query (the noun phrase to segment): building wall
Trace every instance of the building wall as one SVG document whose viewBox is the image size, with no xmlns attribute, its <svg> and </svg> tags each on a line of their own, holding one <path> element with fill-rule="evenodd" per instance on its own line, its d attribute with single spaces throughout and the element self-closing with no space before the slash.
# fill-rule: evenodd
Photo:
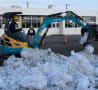
<svg viewBox="0 0 98 90">
<path fill-rule="evenodd" d="M 29 9 L 25 8 L 0 8 L 0 15 L 4 14 L 2 13 L 8 12 L 12 12 L 10 11 L 14 12 L 18 11 L 19 13 L 19 11 L 23 12 L 23 16 L 25 16 L 29 17 L 27 16 L 32 17 L 28 19 L 29 20 L 28 22 L 32 23 L 31 19 L 32 18 L 34 19 L 33 17 L 36 16 L 34 17 L 39 16 L 45 16 L 56 13 L 61 12 L 65 12 L 65 10 L 58 9 L 54 8 L 56 9 L 50 9 L 46 8 L 48 9 L 44 8 L 43 9 L 37 8 L 39 9 L 35 8 L 27 8 Z M 64 21 L 63 21 L 59 22 L 60 23 L 56 22 L 50 25 L 52 26 L 50 28 L 47 35 L 65 35 L 76 34 L 80 34 L 81 30 L 81 27 L 78 26 L 73 23 L 74 22 L 66 21 L 68 22 Z M 98 24 L 98 11 L 89 11 L 75 10 L 71 10 L 80 16 L 82 16 L 89 19 L 92 23 L 94 23 Z M 2 25 L 2 28 L 0 30 L 0 37 L 4 32 L 4 28 L 3 30 L 4 25 Z M 92 22 L 90 19 L 90 17 L 96 17 L 96 22 Z M 25 24 L 27 23 L 24 23 L 25 27 L 26 28 L 22 28 L 25 30 L 26 33 L 28 30 L 28 26 L 27 28 Z M 2 16 L 0 17 L 1 22 L 0 23 L 3 23 L 2 19 L 1 21 L 2 18 Z M 34 27 L 34 28 L 36 31 L 37 33 L 38 28 Z M 60 25 L 57 27 L 54 27 L 54 25 L 56 26 L 57 24 L 57 23 Z M 44 30 L 42 34 L 44 33 L 45 29 Z M 70 24 L 68 23 L 70 22 Z"/>
<path fill-rule="evenodd" d="M 98 24 L 98 11 L 95 13 L 97 13 L 96 18 L 96 24 Z"/>
</svg>

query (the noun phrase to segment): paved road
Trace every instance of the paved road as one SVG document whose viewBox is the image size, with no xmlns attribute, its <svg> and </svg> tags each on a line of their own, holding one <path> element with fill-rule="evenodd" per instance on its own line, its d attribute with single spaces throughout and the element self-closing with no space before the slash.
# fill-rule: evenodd
<svg viewBox="0 0 98 90">
<path fill-rule="evenodd" d="M 71 51 L 74 50 L 76 52 L 83 50 L 83 49 L 82 45 L 79 44 L 80 36 L 75 35 L 73 36 L 67 36 L 67 41 L 69 42 L 65 44 L 64 42 L 65 38 L 65 36 L 47 36 L 45 40 L 45 45 L 40 47 L 42 48 L 43 49 L 51 48 L 53 52 L 62 54 L 66 56 L 69 56 Z M 95 52 L 94 53 L 98 55 L 98 40 L 97 42 L 93 42 L 93 44 L 92 44 L 95 48 Z M 8 58 L 6 57 L 2 58 L 0 58 L 0 65 L 2 65 L 4 59 Z"/>
<path fill-rule="evenodd" d="M 79 44 L 80 36 L 78 35 L 72 35 L 68 36 L 47 36 L 45 39 L 45 45 L 40 47 L 43 49 L 51 48 L 53 52 L 62 54 L 68 56 L 69 56 L 71 51 L 73 50 L 77 52 L 82 50 L 83 48 L 83 46 Z M 98 55 L 98 40 L 97 42 L 93 42 L 92 44 L 95 48 L 95 52 L 94 53 Z M 68 44 L 67 42 L 65 45 L 64 41 L 65 41 L 65 37 L 67 37 Z"/>
<path fill-rule="evenodd" d="M 77 52 L 82 50 L 83 48 L 83 46 L 79 44 L 80 36 L 78 35 L 70 35 L 72 36 L 67 36 L 67 40 L 69 42 L 66 44 L 64 43 L 65 37 L 66 36 L 50 36 L 46 37 L 45 41 L 45 45 L 40 47 L 43 49 L 51 48 L 53 52 L 54 51 L 56 53 L 58 53 L 69 56 L 70 55 L 70 51 L 74 50 L 75 51 Z M 93 44 L 92 44 L 95 48 L 95 52 L 94 53 L 98 55 L 98 42 L 93 42 Z"/>
</svg>

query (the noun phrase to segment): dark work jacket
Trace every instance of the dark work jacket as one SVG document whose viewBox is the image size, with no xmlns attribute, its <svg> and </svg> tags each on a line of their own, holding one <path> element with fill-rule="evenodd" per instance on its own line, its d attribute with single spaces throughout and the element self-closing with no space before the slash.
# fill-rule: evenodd
<svg viewBox="0 0 98 90">
<path fill-rule="evenodd" d="M 17 23 L 13 21 L 13 23 L 12 21 L 10 25 L 9 26 L 9 30 L 12 32 L 17 32 L 18 31 L 17 27 L 18 29 L 18 24 Z"/>
</svg>

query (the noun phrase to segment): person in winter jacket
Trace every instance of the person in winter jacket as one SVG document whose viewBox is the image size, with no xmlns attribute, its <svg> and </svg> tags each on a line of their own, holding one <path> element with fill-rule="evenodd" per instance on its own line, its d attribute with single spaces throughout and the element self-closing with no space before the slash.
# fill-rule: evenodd
<svg viewBox="0 0 98 90">
<path fill-rule="evenodd" d="M 28 45 L 29 47 L 33 47 L 33 46 L 32 43 L 33 45 L 33 40 L 35 35 L 35 31 L 33 27 L 32 25 L 28 31 L 27 36 Z"/>
</svg>

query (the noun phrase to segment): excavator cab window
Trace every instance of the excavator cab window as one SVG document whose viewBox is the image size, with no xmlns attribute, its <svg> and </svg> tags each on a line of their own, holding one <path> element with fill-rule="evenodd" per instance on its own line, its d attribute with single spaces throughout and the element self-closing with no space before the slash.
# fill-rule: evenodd
<svg viewBox="0 0 98 90">
<path fill-rule="evenodd" d="M 4 13 L 3 18 L 7 19 L 6 20 L 5 28 L 5 32 L 7 35 L 8 36 L 14 39 L 22 42 L 26 42 L 26 36 L 23 31 L 21 27 L 21 17 L 19 20 L 19 29 L 15 30 L 10 30 L 9 25 L 10 27 L 10 22 L 11 22 L 13 17 L 16 16 L 18 15 L 16 14 L 23 14 L 20 12 L 6 12 L 8 13 Z M 13 32 L 12 33 L 12 31 L 13 31 Z"/>
</svg>

